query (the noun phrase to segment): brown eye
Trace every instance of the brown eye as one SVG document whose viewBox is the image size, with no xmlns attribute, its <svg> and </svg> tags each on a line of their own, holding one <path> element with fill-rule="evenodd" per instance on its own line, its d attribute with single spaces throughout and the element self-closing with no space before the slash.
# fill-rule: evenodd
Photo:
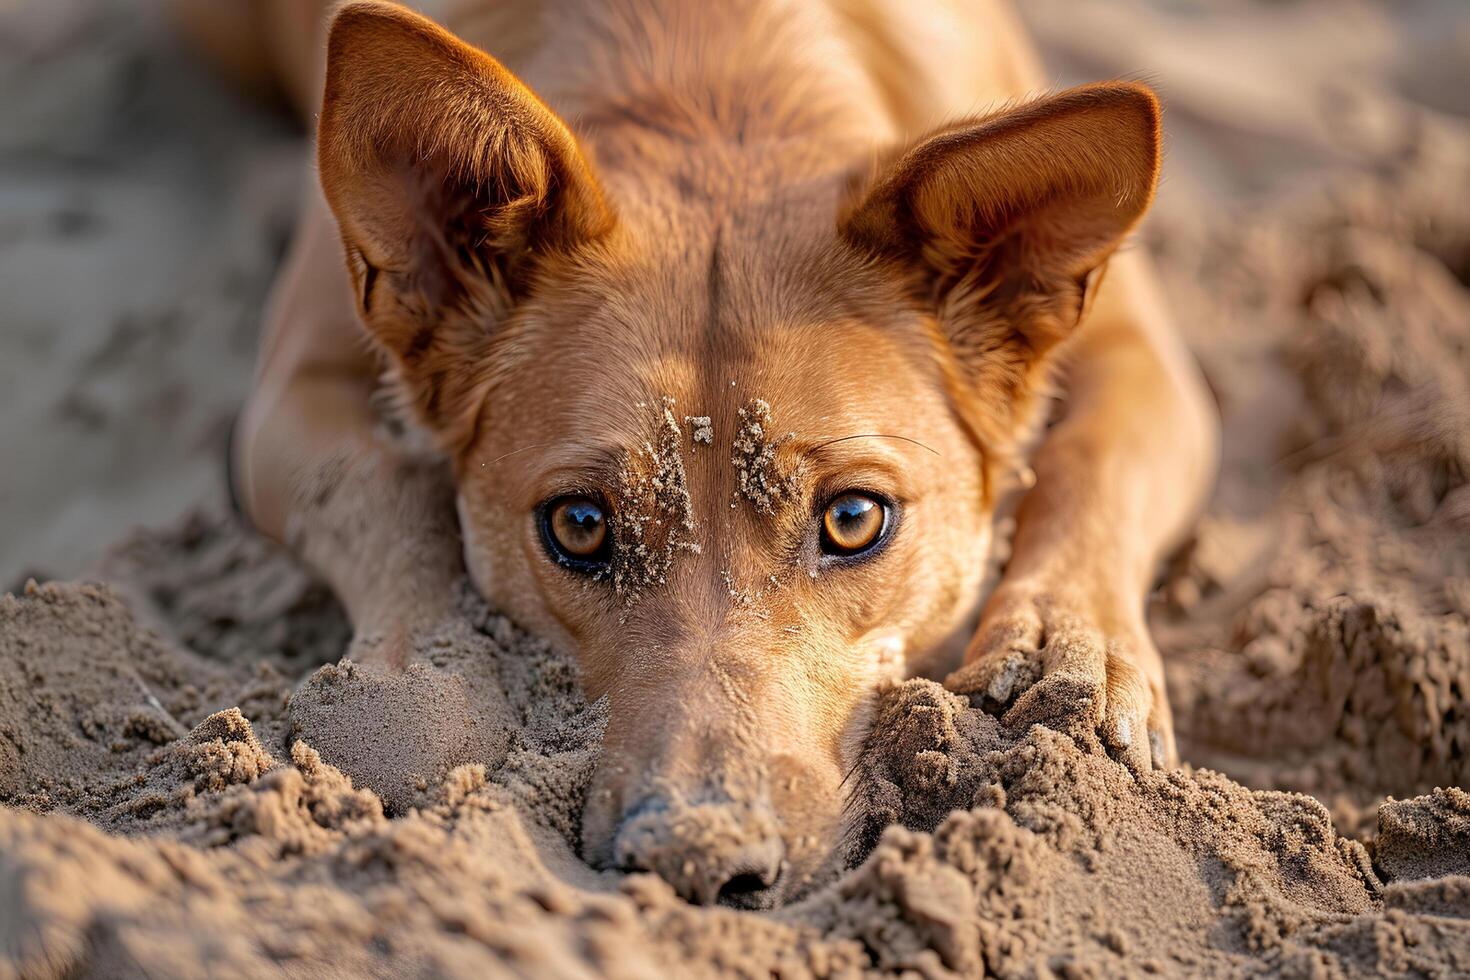
<svg viewBox="0 0 1470 980">
<path fill-rule="evenodd" d="M 605 552 L 608 542 L 607 524 L 603 506 L 589 497 L 574 496 L 557 499 L 547 509 L 543 524 L 547 541 L 556 556 L 579 565 L 601 564 L 605 562 Z"/>
<path fill-rule="evenodd" d="M 887 521 L 887 508 L 881 500 L 864 493 L 850 492 L 839 495 L 829 503 L 823 514 L 822 547 L 827 554 L 850 556 L 867 550 L 879 541 Z"/>
</svg>

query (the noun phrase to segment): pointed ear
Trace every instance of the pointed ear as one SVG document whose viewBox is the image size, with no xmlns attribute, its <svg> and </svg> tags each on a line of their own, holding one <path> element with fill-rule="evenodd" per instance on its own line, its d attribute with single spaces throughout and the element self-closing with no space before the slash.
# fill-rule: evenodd
<svg viewBox="0 0 1470 980">
<path fill-rule="evenodd" d="M 932 302 L 952 349 L 972 419 L 987 442 L 1003 450 L 1029 420 L 1036 393 L 1044 387 L 1047 356 L 1080 322 L 1089 283 L 1148 207 L 1156 186 L 1160 160 L 1160 106 L 1150 90 L 1139 84 L 1111 83 L 1078 88 L 948 128 L 919 142 L 879 174 L 840 227 L 846 239 L 860 248 L 902 264 L 925 302 Z"/>
<path fill-rule="evenodd" d="M 567 251 L 604 235 L 614 222 L 599 187 L 567 126 L 498 62 L 423 18 L 387 2 L 354 2 L 341 7 L 330 28 L 324 101 L 318 133 L 318 164 L 323 189 L 340 227 L 362 320 L 387 357 L 403 397 L 446 450 L 462 446 L 470 438 L 487 376 L 486 355 L 495 327 L 530 286 L 536 263 L 546 255 Z"/>
</svg>

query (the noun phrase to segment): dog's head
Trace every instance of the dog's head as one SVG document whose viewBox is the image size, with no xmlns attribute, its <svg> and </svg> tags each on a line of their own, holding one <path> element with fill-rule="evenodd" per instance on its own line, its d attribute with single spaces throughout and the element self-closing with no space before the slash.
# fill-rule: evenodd
<svg viewBox="0 0 1470 980">
<path fill-rule="evenodd" d="M 467 567 L 493 603 L 576 654 L 590 697 L 608 696 L 612 717 L 584 816 L 584 848 L 594 862 L 656 870 L 690 898 L 764 905 L 808 882 L 840 836 L 844 784 L 874 691 L 912 671 L 941 667 L 959 648 L 975 613 L 994 500 L 1036 411 L 1052 354 L 1080 320 L 1090 281 L 1151 200 L 1158 165 L 1159 108 L 1147 89 L 1127 83 L 1083 88 L 946 128 L 858 177 L 854 161 L 809 144 L 793 159 L 724 145 L 647 141 L 599 174 L 568 126 L 495 61 L 423 20 L 385 5 L 357 5 L 340 14 L 333 28 L 319 151 L 322 182 L 340 225 L 361 312 L 410 411 L 455 463 Z"/>
</svg>

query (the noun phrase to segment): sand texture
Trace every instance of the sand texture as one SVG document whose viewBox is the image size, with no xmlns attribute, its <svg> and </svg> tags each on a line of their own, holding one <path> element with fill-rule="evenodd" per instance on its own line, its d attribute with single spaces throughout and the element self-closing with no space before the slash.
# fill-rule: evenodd
<svg viewBox="0 0 1470 980">
<path fill-rule="evenodd" d="M 123 538 L 75 580 L 25 585 L 0 598 L 0 978 L 256 976 L 1192 976 L 1459 976 L 1470 974 L 1470 386 L 1470 109 L 1442 58 L 1470 50 L 1470 35 L 1419 22 L 1416 49 L 1359 3 L 1240 5 L 1241 21 L 1296 73 L 1274 96 L 1227 72 L 1228 33 L 1192 35 L 1141 0 L 1119 0 L 1114 19 L 1040 0 L 1027 13 L 1062 76 L 1106 76 L 1157 62 L 1171 107 L 1171 186 L 1141 238 L 1218 399 L 1226 433 L 1221 484 L 1194 537 L 1163 571 L 1149 619 L 1166 662 L 1184 766 L 1139 776 L 1045 728 L 1013 730 L 927 679 L 888 691 L 851 785 L 849 827 L 825 879 L 789 906 L 766 913 L 688 906 L 656 877 L 592 871 L 577 855 L 580 813 L 607 716 L 580 696 L 573 666 L 462 589 L 459 620 L 419 640 L 418 666 L 393 676 L 342 659 L 351 635 L 334 599 L 292 560 L 214 505 Z M 204 364 L 249 371 L 199 339 L 257 299 L 271 268 L 260 206 L 232 202 L 215 231 L 245 245 L 212 257 L 191 294 L 208 316 L 168 318 L 106 340 L 94 375 L 57 367 L 97 427 L 57 435 L 70 454 L 106 444 L 150 384 L 192 378 L 171 415 L 197 444 L 213 446 L 238 388 L 203 383 Z M 60 2 L 18 47 L 92 45 L 104 27 L 143 47 L 152 29 Z M 669 412 L 667 436 L 642 461 L 653 476 L 706 446 L 707 421 Z M 67 461 L 52 479 L 92 487 L 56 505 L 95 538 L 106 479 Z M 58 228 L 0 223 L 0 254 L 40 269 Z M 9 485 L 4 528 L 36 528 L 47 483 L 31 473 Z M 193 458 L 157 458 L 174 512 L 209 482 Z M 70 572 L 82 539 L 29 530 L 5 539 Z M 1300 90 L 1344 70 L 1355 80 L 1329 121 Z M 1247 172 L 1285 175 L 1247 211 L 1222 205 Z M 142 209 L 179 160 L 161 146 L 131 200 Z M 24 413 L 0 427 L 0 447 L 17 453 L 46 419 Z M 779 493 L 761 468 L 764 427 L 746 451 L 750 494 Z M 129 179 L 76 151 L 71 164 L 126 197 Z M 0 145 L 4 172 L 52 186 L 15 146 Z M 669 539 L 651 542 L 629 588 L 655 580 Z M 0 273 L 16 290 L 9 323 L 42 306 L 13 270 Z M 39 86 L 12 100 L 46 128 Z M 148 484 L 124 473 L 115 514 L 135 520 L 124 499 Z M 13 368 L 34 337 L 0 333 Z M 260 195 L 289 212 L 290 179 Z M 265 154 L 279 133 L 241 140 Z M 5 551 L 7 576 L 31 553 Z M 1320 30 L 1332 44 L 1293 45 Z"/>
</svg>

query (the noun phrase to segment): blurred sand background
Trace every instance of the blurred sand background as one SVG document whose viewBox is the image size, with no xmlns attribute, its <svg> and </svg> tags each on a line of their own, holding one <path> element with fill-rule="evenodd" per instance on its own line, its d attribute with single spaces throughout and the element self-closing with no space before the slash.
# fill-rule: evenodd
<svg viewBox="0 0 1470 980">
<path fill-rule="evenodd" d="M 159 0 L 3 0 L 0 4 L 0 395 L 0 584 L 77 574 L 124 530 L 167 522 L 192 503 L 222 499 L 222 439 L 249 381 L 261 304 L 290 231 L 294 201 L 306 173 L 307 141 L 289 121 L 230 92 L 175 40 Z M 1405 100 L 1444 113 L 1470 115 L 1470 20 L 1464 0 L 1110 0 L 1106 3 L 1029 0 L 1020 4 L 1058 84 L 1116 76 L 1143 77 L 1158 86 L 1167 103 L 1168 159 L 1154 223 L 1163 226 L 1235 221 L 1289 190 L 1341 172 L 1369 168 L 1398 137 L 1395 104 Z"/>
</svg>

